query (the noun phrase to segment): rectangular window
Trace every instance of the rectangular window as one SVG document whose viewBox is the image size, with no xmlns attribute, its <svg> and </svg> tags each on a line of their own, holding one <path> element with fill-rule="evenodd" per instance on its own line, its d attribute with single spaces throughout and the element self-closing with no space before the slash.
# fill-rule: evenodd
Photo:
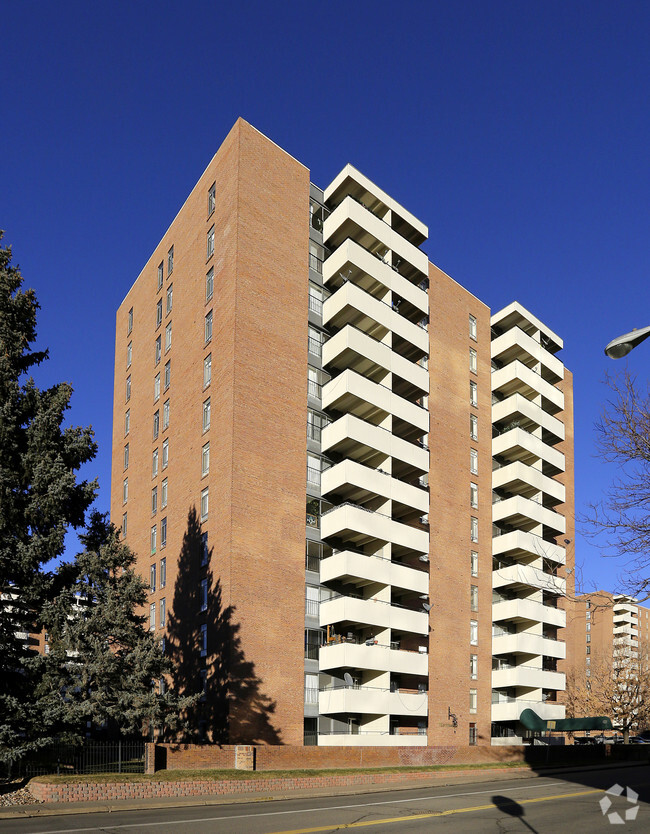
<svg viewBox="0 0 650 834">
<path fill-rule="evenodd" d="M 172 342 L 172 323 L 173 322 L 169 321 L 166 326 L 165 331 L 165 351 L 170 350 Z"/>
<path fill-rule="evenodd" d="M 167 519 L 166 517 L 161 520 L 161 549 L 166 548 L 167 530 Z"/>
<path fill-rule="evenodd" d="M 308 352 L 318 357 L 322 357 L 322 352 L 323 334 L 318 330 L 310 326 L 308 329 Z"/>
<path fill-rule="evenodd" d="M 207 656 L 207 624 L 202 624 L 200 628 L 200 654 L 202 658 Z"/>
<path fill-rule="evenodd" d="M 160 561 L 160 589 L 164 588 L 166 585 L 166 557 L 163 557 Z"/>
<path fill-rule="evenodd" d="M 470 556 L 471 576 L 475 577 L 478 576 L 478 551 L 471 551 Z"/>
<path fill-rule="evenodd" d="M 154 515 L 157 511 L 157 501 L 158 497 L 157 492 L 157 486 L 152 489 L 151 494 L 151 511 Z"/>
<path fill-rule="evenodd" d="M 162 288 L 164 275 L 164 270 L 163 261 L 158 265 L 157 274 L 157 289 L 158 291 Z"/>
<path fill-rule="evenodd" d="M 122 524 L 122 537 L 126 537 L 127 533 L 127 529 L 128 525 L 127 520 L 127 512 L 123 513 Z"/>
<path fill-rule="evenodd" d="M 124 470 L 128 469 L 129 465 L 129 444 L 127 443 L 124 447 Z"/>
<path fill-rule="evenodd" d="M 127 346 L 127 368 L 131 367 L 132 361 L 132 342 L 129 342 Z"/>
<path fill-rule="evenodd" d="M 129 433 L 130 429 L 130 409 L 128 409 L 125 413 L 124 433 L 126 437 Z"/>
<path fill-rule="evenodd" d="M 322 316 L 323 302 L 323 289 L 319 286 L 311 282 L 309 284 L 308 307 L 309 311 L 314 313 L 319 316 Z"/>
<path fill-rule="evenodd" d="M 161 337 L 159 334 L 155 341 L 155 365 L 159 364 L 161 357 L 162 353 L 161 346 Z"/>
<path fill-rule="evenodd" d="M 206 344 L 211 340 L 212 336 L 213 312 L 214 311 L 210 310 L 205 317 L 204 332 L 204 338 Z"/>
<path fill-rule="evenodd" d="M 319 488 L 320 488 L 321 480 L 321 461 L 319 457 L 308 453 L 307 458 L 307 484 Z"/>
<path fill-rule="evenodd" d="M 475 441 L 478 440 L 478 417 L 472 413 L 470 416 L 470 438 Z"/>
<path fill-rule="evenodd" d="M 470 472 L 473 474 L 478 474 L 478 451 L 475 449 L 470 449 Z"/>
<path fill-rule="evenodd" d="M 471 542 L 478 542 L 478 519 L 475 517 L 471 517 Z"/>
<path fill-rule="evenodd" d="M 126 503 L 128 499 L 128 477 L 123 479 L 123 503 Z"/>
<path fill-rule="evenodd" d="M 164 389 L 165 391 L 169 388 L 171 380 L 171 360 L 168 360 L 164 368 Z"/>
<path fill-rule="evenodd" d="M 206 531 L 201 534 L 202 549 L 201 566 L 204 566 L 208 564 L 208 558 L 209 554 L 208 545 L 208 532 Z"/>
<path fill-rule="evenodd" d="M 174 246 L 172 245 L 168 252 L 167 263 L 167 272 L 169 277 L 173 273 L 174 263 Z"/>
<path fill-rule="evenodd" d="M 470 689 L 469 694 L 469 711 L 471 715 L 477 713 L 478 694 L 476 689 Z"/>
<path fill-rule="evenodd" d="M 470 503 L 472 508 L 478 508 L 478 485 L 475 483 L 470 483 Z"/>
<path fill-rule="evenodd" d="M 201 582 L 200 597 L 200 611 L 204 613 L 207 609 L 208 595 L 208 580 L 204 578 Z"/>
<path fill-rule="evenodd" d="M 216 193 L 216 183 L 213 183 L 208 192 L 208 216 L 210 216 L 215 209 Z"/>
<path fill-rule="evenodd" d="M 155 563 L 150 566 L 150 592 L 156 592 L 156 565 Z"/>
<path fill-rule="evenodd" d="M 157 373 L 154 379 L 154 402 L 158 401 L 160 394 L 160 373 Z"/>
<path fill-rule="evenodd" d="M 478 611 L 478 586 L 474 585 L 470 585 L 470 609 L 474 612 Z"/>
<path fill-rule="evenodd" d="M 209 488 L 206 488 L 201 491 L 201 498 L 200 502 L 201 512 L 201 521 L 205 521 L 208 517 L 209 505 Z"/>
<path fill-rule="evenodd" d="M 150 603 L 150 609 L 149 628 L 151 631 L 155 630 L 156 616 L 156 607 L 155 603 Z"/>
<path fill-rule="evenodd" d="M 478 406 L 477 383 L 473 381 L 470 381 L 470 405 L 476 407 Z"/>
<path fill-rule="evenodd" d="M 157 477 L 158 473 L 159 451 L 157 447 L 152 453 L 152 478 Z"/>
<path fill-rule="evenodd" d="M 167 501 L 168 479 L 164 478 L 161 484 L 161 508 L 165 508 L 167 505 Z"/>
<path fill-rule="evenodd" d="M 128 335 L 132 332 L 133 326 L 133 307 L 129 309 L 128 316 L 127 335 Z"/>
<path fill-rule="evenodd" d="M 471 314 L 469 316 L 469 335 L 472 340 L 477 340 L 477 321 L 476 317 Z"/>
<path fill-rule="evenodd" d="M 210 398 L 203 402 L 203 431 L 210 429 L 211 413 L 211 407 Z"/>
<path fill-rule="evenodd" d="M 204 388 L 210 385 L 211 381 L 211 353 L 205 357 L 204 362 Z"/>
<path fill-rule="evenodd" d="M 166 598 L 162 598 L 160 601 L 160 616 L 159 620 L 160 628 L 164 628 L 166 624 Z M 165 683 L 161 678 L 161 684 Z M 161 688 L 162 691 L 162 685 Z"/>
<path fill-rule="evenodd" d="M 170 400 L 168 399 L 164 402 L 163 409 L 163 422 L 162 426 L 163 430 L 167 429 L 169 427 L 170 411 Z"/>
<path fill-rule="evenodd" d="M 473 680 L 477 679 L 478 675 L 478 656 L 475 654 L 470 654 L 470 678 Z M 162 583 L 162 577 L 161 580 Z"/>
<path fill-rule="evenodd" d="M 153 440 L 157 440 L 159 433 L 159 411 L 157 410 L 153 416 Z"/>
<path fill-rule="evenodd" d="M 206 302 L 210 300 L 213 296 L 214 284 L 214 267 L 211 267 L 206 276 Z"/>
<path fill-rule="evenodd" d="M 474 348 L 469 348 L 469 368 L 471 373 L 477 373 L 477 352 Z"/>
<path fill-rule="evenodd" d="M 131 394 L 131 376 L 129 375 L 126 379 L 126 386 L 125 397 L 127 403 L 130 400 Z"/>
<path fill-rule="evenodd" d="M 206 259 L 209 259 L 214 253 L 215 229 L 213 225 L 207 233 L 207 247 Z"/>
<path fill-rule="evenodd" d="M 162 298 L 159 298 L 157 302 L 156 309 L 156 328 L 160 326 L 162 322 L 163 313 L 162 310 Z"/>
<path fill-rule="evenodd" d="M 156 553 L 157 547 L 157 525 L 152 525 L 150 533 L 150 547 L 152 555 Z"/>
<path fill-rule="evenodd" d="M 469 746 L 476 746 L 477 744 L 478 736 L 477 727 L 476 723 L 469 723 Z"/>
<path fill-rule="evenodd" d="M 473 646 L 478 644 L 478 620 L 470 620 L 470 642 Z"/>
<path fill-rule="evenodd" d="M 169 453 L 169 438 L 167 438 L 163 441 L 162 448 L 162 469 L 166 469 L 168 465 Z"/>
<path fill-rule="evenodd" d="M 203 446 L 202 451 L 202 462 L 201 471 L 203 477 L 209 473 L 210 463 L 210 443 L 208 442 Z"/>
<path fill-rule="evenodd" d="M 166 296 L 166 314 L 168 314 L 172 311 L 173 301 L 173 284 L 170 284 L 167 289 Z"/>
</svg>

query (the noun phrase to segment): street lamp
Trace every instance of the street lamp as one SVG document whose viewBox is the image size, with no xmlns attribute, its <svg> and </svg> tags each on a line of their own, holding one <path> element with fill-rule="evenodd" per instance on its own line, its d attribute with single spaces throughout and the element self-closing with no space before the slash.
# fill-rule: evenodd
<svg viewBox="0 0 650 834">
<path fill-rule="evenodd" d="M 646 327 L 642 329 L 636 329 L 613 340 L 605 347 L 605 352 L 607 356 L 613 359 L 617 359 L 622 358 L 631 352 L 630 351 L 650 336 L 650 327 Z"/>
</svg>

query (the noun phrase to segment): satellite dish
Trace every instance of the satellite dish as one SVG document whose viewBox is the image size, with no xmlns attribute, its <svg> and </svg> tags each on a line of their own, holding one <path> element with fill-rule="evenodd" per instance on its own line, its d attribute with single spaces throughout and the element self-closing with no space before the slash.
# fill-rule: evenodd
<svg viewBox="0 0 650 834">
<path fill-rule="evenodd" d="M 344 675 L 344 679 L 345 683 L 348 687 L 353 685 L 353 681 L 352 677 L 349 672 L 345 672 Z"/>
<path fill-rule="evenodd" d="M 425 554 L 422 555 L 418 557 L 419 561 L 424 562 L 429 562 L 429 557 Z"/>
<path fill-rule="evenodd" d="M 419 596 L 419 599 L 423 600 L 427 600 L 429 598 L 428 594 L 423 594 Z"/>
<path fill-rule="evenodd" d="M 431 604 L 427 603 L 423 603 L 423 607 L 425 611 L 425 612 L 429 612 L 431 610 L 432 606 Z"/>
</svg>

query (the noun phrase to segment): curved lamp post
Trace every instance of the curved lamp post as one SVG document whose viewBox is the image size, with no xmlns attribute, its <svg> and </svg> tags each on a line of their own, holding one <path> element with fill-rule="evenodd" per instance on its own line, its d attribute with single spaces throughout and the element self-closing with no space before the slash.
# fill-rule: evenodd
<svg viewBox="0 0 650 834">
<path fill-rule="evenodd" d="M 605 352 L 607 356 L 613 359 L 617 359 L 622 358 L 631 352 L 630 351 L 650 336 L 650 327 L 646 327 L 641 329 L 636 329 L 613 340 L 605 347 Z"/>
</svg>

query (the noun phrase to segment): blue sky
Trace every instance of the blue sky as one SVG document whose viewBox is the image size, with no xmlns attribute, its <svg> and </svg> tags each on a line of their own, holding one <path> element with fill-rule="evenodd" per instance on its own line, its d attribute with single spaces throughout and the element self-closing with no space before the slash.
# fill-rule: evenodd
<svg viewBox="0 0 650 834">
<path fill-rule="evenodd" d="M 40 299 L 39 342 L 50 347 L 51 358 L 36 377 L 42 386 L 65 378 L 75 386 L 71 421 L 94 426 L 101 451 L 85 473 L 100 478 L 99 509 L 109 509 L 114 312 L 198 177 L 239 114 L 308 166 L 314 183 L 324 186 L 349 161 L 429 225 L 430 237 L 424 247 L 431 260 L 496 310 L 517 298 L 565 339 L 564 362 L 575 374 L 577 509 L 598 498 L 615 473 L 594 457 L 594 426 L 607 392 L 601 383 L 606 370 L 629 368 L 645 384 L 650 355 L 647 344 L 616 365 L 602 354 L 605 342 L 622 332 L 650 324 L 648 289 L 650 5 L 642 2 L 500 2 L 291 2 L 58 2 L 12 1 L 3 5 L 3 48 L 0 54 L 3 126 L 0 142 L 0 224 L 27 281 Z M 593 545 L 578 536 L 577 553 L 586 584 L 613 587 L 623 564 L 601 558 Z"/>
</svg>

